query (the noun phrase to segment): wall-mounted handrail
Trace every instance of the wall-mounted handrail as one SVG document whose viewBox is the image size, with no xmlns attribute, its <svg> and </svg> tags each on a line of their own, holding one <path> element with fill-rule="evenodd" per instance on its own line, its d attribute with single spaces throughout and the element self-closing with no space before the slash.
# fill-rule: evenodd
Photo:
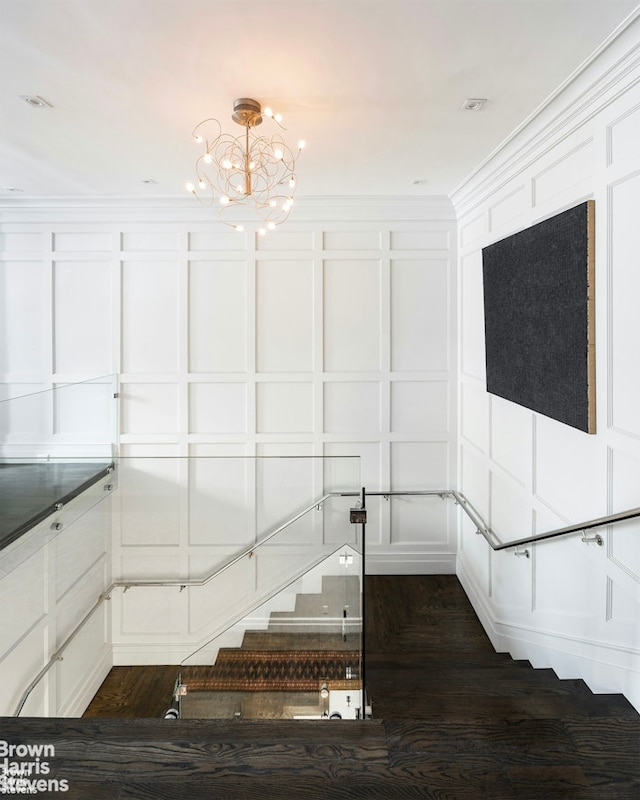
<svg viewBox="0 0 640 800">
<path fill-rule="evenodd" d="M 394 490 L 370 492 L 365 492 L 369 496 L 411 496 L 434 495 L 453 498 L 474 524 L 478 533 L 484 537 L 494 551 L 499 551 L 512 548 L 518 548 L 524 545 L 536 543 L 617 523 L 640 517 L 640 507 L 631 509 L 544 532 L 508 541 L 502 542 L 497 535 L 484 521 L 480 514 L 463 494 L 454 490 L 425 490 L 400 491 Z M 345 496 L 357 496 L 359 493 L 345 493 Z"/>
<path fill-rule="evenodd" d="M 94 605 L 73 630 L 44 666 L 22 694 L 13 716 L 19 716 L 33 690 L 56 662 L 62 660 L 62 654 L 104 601 L 109 600 L 114 589 L 119 588 L 143 587 L 156 586 L 166 587 L 177 586 L 182 589 L 188 586 L 204 586 L 244 558 L 250 555 L 257 549 L 305 515 L 314 509 L 321 507 L 329 498 L 336 496 L 345 496 L 342 492 L 327 493 L 251 546 L 246 549 L 205 578 L 197 580 L 170 579 L 150 581 L 129 581 L 119 580 L 112 582 L 108 588 L 100 594 Z"/>
<path fill-rule="evenodd" d="M 178 579 L 147 581 L 114 581 L 105 592 L 100 595 L 94 605 L 36 676 L 21 697 L 14 716 L 19 716 L 28 698 L 35 687 L 57 661 L 62 659 L 62 654 L 81 629 L 104 601 L 110 599 L 113 589 L 120 587 L 124 588 L 152 586 L 172 587 L 203 586 L 244 558 L 313 509 L 321 507 L 331 497 L 359 497 L 366 503 L 366 496 L 381 496 L 387 498 L 393 496 L 439 496 L 443 499 L 452 497 L 476 527 L 477 533 L 482 535 L 494 551 L 499 551 L 544 541 L 640 517 L 640 508 L 636 508 L 514 540 L 502 542 L 485 522 L 480 514 L 463 494 L 452 489 L 430 490 L 387 490 L 370 492 L 363 489 L 362 492 L 329 492 L 238 555 L 204 579 L 196 580 L 184 580 Z"/>
<path fill-rule="evenodd" d="M 121 587 L 127 588 L 147 586 L 178 586 L 182 587 L 193 586 L 204 586 L 244 558 L 248 556 L 271 539 L 311 511 L 321 506 L 329 499 L 334 496 L 343 496 L 338 493 L 327 493 L 290 519 L 246 549 L 205 578 L 201 579 L 188 579 L 184 580 L 178 579 L 142 581 L 136 581 L 124 580 L 116 581 L 112 584 L 112 588 Z"/>
</svg>

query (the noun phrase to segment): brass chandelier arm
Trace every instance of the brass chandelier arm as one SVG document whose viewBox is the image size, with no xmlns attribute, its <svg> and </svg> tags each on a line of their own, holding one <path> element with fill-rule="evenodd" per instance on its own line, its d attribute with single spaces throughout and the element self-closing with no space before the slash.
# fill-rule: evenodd
<svg viewBox="0 0 640 800">
<path fill-rule="evenodd" d="M 219 203 L 218 216 L 222 221 L 238 230 L 244 230 L 243 226 L 232 221 L 240 215 L 234 209 L 247 208 L 258 222 L 260 235 L 272 230 L 288 218 L 297 186 L 296 173 L 296 162 L 305 142 L 300 142 L 296 154 L 278 132 L 270 138 L 256 134 L 255 129 L 266 117 L 284 130 L 281 116 L 266 107 L 263 111 L 258 101 L 248 98 L 241 98 L 235 101 L 232 119 L 244 128 L 243 134 L 236 136 L 223 132 L 220 122 L 214 118 L 206 118 L 193 129 L 193 139 L 204 146 L 204 151 L 197 159 L 195 165 L 197 184 L 188 183 L 187 188 L 203 205 L 210 208 Z"/>
</svg>

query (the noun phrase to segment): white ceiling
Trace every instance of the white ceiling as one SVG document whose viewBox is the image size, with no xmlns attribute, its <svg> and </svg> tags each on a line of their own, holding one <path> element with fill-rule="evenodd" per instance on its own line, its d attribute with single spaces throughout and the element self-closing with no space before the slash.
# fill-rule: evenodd
<svg viewBox="0 0 640 800">
<path fill-rule="evenodd" d="M 447 195 L 585 61 L 637 6 L 637 0 L 0 0 L 0 198 L 39 196 L 78 197 L 185 196 L 184 183 L 192 178 L 196 148 L 191 137 L 192 127 L 204 117 L 217 116 L 234 134 L 241 130 L 229 119 L 234 98 L 249 95 L 283 113 L 291 139 L 308 141 L 299 165 L 299 195 Z M 489 99 L 481 113 L 464 112 L 459 109 L 467 96 Z M 53 106 L 42 110 L 28 106 L 19 95 L 40 95 Z"/>
</svg>

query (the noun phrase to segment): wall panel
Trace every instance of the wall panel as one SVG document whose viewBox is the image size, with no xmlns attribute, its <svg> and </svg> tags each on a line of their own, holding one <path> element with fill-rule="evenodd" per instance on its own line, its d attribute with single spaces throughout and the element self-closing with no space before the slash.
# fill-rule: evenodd
<svg viewBox="0 0 640 800">
<path fill-rule="evenodd" d="M 55 372 L 66 372 L 79 375 L 106 375 L 112 371 L 112 343 L 111 274 L 109 261 L 69 261 L 57 260 L 54 265 L 54 322 Z"/>
<path fill-rule="evenodd" d="M 178 368 L 178 309 L 176 301 L 178 294 L 178 268 L 175 261 L 136 260 L 124 262 L 122 266 L 122 368 L 127 373 L 151 373 L 176 372 Z"/>
<path fill-rule="evenodd" d="M 449 328 L 450 307 L 449 290 L 451 269 L 447 259 L 433 259 L 409 260 L 393 258 L 391 262 L 391 368 L 395 371 L 446 371 L 449 367 L 449 353 L 447 332 Z M 419 348 L 414 345 L 418 342 L 422 343 Z"/>
<path fill-rule="evenodd" d="M 288 261 L 271 260 L 257 262 L 256 293 L 256 348 L 257 370 L 261 372 L 298 372 L 313 371 L 313 336 L 313 262 L 294 260 Z"/>
<path fill-rule="evenodd" d="M 640 409 L 636 397 L 638 386 L 637 373 L 629 367 L 640 351 L 640 327 L 637 323 L 637 299 L 640 295 L 640 272 L 637 268 L 637 255 L 640 250 L 640 230 L 637 224 L 637 211 L 640 206 L 640 172 L 636 172 L 610 187 L 610 277 L 611 291 L 609 311 L 610 327 L 610 417 L 612 426 L 640 438 Z"/>
<path fill-rule="evenodd" d="M 26 309 L 28 326 L 12 313 L 10 371 L 24 370 L 24 380 L 65 383 L 69 374 L 119 371 L 120 454 L 118 489 L 113 498 L 113 564 L 116 575 L 132 579 L 201 578 L 331 489 L 449 487 L 455 460 L 455 249 L 455 223 L 449 202 L 417 201 L 408 223 L 383 202 L 368 208 L 355 201 L 326 219 L 308 216 L 265 238 L 227 231 L 185 211 L 160 221 L 155 209 L 88 211 L 84 222 L 57 209 L 58 219 L 44 226 L 26 220 L 18 239 L 14 230 L 0 230 L 16 258 L 2 262 L 12 273 L 16 310 Z M 222 589 L 157 592 L 140 588 L 113 594 L 114 657 L 117 663 L 167 662 L 210 634 L 229 608 L 240 609 L 252 590 L 276 579 L 282 558 L 275 556 Z M 455 522 L 443 501 L 393 503 L 371 497 L 367 531 L 371 568 L 378 572 L 453 570 Z M 98 541 L 90 538 L 81 554 L 71 542 L 59 545 L 56 593 L 81 611 L 87 599 L 82 571 L 102 564 Z M 290 552 L 318 538 L 332 544 L 354 535 L 348 519 L 349 497 L 325 512 L 309 514 L 281 537 Z M 51 408 L 42 425 L 66 436 L 87 426 L 81 409 Z M 357 455 L 362 462 L 295 461 L 292 456 Z M 56 683 L 68 709 L 71 674 Z M 223 455 L 257 457 L 256 462 L 210 457 Z M 76 334 L 80 321 L 88 332 L 84 339 Z"/>
<path fill-rule="evenodd" d="M 491 484 L 490 518 L 500 538 L 545 532 L 640 505 L 640 436 L 638 355 L 640 344 L 635 305 L 640 289 L 637 265 L 640 240 L 637 211 L 640 206 L 640 54 L 636 48 L 640 22 L 637 18 L 624 34 L 635 38 L 629 50 L 621 39 L 609 45 L 607 58 L 597 59 L 562 90 L 452 197 L 459 213 L 460 349 L 460 479 L 464 493 L 479 510 L 486 511 L 486 484 Z M 481 270 L 480 250 L 516 229 L 523 229 L 591 198 L 595 199 L 595 284 L 591 287 L 596 305 L 596 434 L 588 435 L 495 397 L 490 397 L 490 425 L 486 427 Z M 473 536 L 472 525 L 463 522 L 457 571 L 495 645 L 539 666 L 552 666 L 560 676 L 583 677 L 594 691 L 622 691 L 639 709 L 638 658 L 638 526 L 633 522 L 597 529 L 604 545 L 583 542 L 581 534 L 528 547 L 531 558 L 514 558 L 511 551 L 492 553 L 482 538 Z"/>
<path fill-rule="evenodd" d="M 45 261 L 0 260 L 0 273 L 3 289 L 0 302 L 2 306 L 2 317 L 5 321 L 3 328 L 3 344 L 0 348 L 1 370 L 7 380 L 14 382 L 28 381 L 43 375 L 49 366 L 51 349 L 50 332 L 46 326 L 51 313 L 50 305 L 49 270 Z"/>
<path fill-rule="evenodd" d="M 324 262 L 324 367 L 326 371 L 345 372 L 377 372 L 380 368 L 380 312 L 381 308 L 380 285 L 380 262 L 372 260 L 329 260 Z"/>
<path fill-rule="evenodd" d="M 247 262 L 243 260 L 194 260 L 189 262 L 189 301 L 188 314 L 189 336 L 189 371 L 194 373 L 244 372 L 247 368 Z"/>
</svg>

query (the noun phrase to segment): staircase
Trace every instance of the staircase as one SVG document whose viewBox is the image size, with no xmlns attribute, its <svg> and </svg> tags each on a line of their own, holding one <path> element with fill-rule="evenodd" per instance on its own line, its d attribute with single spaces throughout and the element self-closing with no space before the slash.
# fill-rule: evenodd
<svg viewBox="0 0 640 800">
<path fill-rule="evenodd" d="M 549 670 L 539 670 L 494 651 L 456 576 L 369 576 L 366 580 L 367 687 L 373 701 L 374 719 L 365 721 L 233 720 L 160 720 L 175 679 L 175 667 L 117 667 L 112 672 L 83 720 L 4 720 L 3 736 L 6 740 L 55 743 L 60 773 L 70 780 L 69 800 L 92 797 L 104 800 L 172 800 L 183 797 L 199 800 L 220 796 L 228 800 L 491 800 L 640 800 L 640 715 L 619 695 L 593 695 L 583 682 L 560 680 Z M 155 704 L 141 686 L 141 676 L 153 671 L 145 689 L 155 688 Z M 156 719 L 103 719 L 118 714 Z"/>
<path fill-rule="evenodd" d="M 292 718 L 300 716 L 321 716 L 323 711 L 318 694 L 323 683 L 330 692 L 356 693 L 361 687 L 359 677 L 361 657 L 360 579 L 356 576 L 323 576 L 321 593 L 297 593 L 293 611 L 271 611 L 267 629 L 245 631 L 241 646 L 220 648 L 213 665 L 185 666 L 181 669 L 181 683 L 187 690 L 181 701 L 181 717 L 186 718 Z"/>
</svg>

